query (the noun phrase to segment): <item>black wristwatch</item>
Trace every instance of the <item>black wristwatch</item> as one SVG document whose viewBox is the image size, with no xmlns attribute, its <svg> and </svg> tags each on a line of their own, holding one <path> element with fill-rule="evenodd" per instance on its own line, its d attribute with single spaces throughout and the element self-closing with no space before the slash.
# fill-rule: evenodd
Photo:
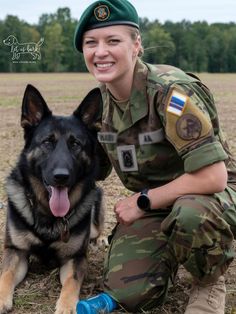
<svg viewBox="0 0 236 314">
<path fill-rule="evenodd" d="M 149 189 L 146 189 L 142 190 L 137 200 L 137 205 L 139 209 L 142 209 L 140 210 L 147 212 L 145 211 L 150 211 L 151 207 L 151 203 L 149 197 L 148 198 L 148 193 Z"/>
</svg>

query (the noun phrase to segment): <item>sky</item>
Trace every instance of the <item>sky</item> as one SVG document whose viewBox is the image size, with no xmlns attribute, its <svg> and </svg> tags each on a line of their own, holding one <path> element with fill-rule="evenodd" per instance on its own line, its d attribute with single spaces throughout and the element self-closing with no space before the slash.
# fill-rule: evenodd
<svg viewBox="0 0 236 314">
<path fill-rule="evenodd" d="M 136 8 L 140 17 L 146 17 L 151 21 L 156 19 L 163 23 L 167 20 L 174 22 L 182 21 L 184 19 L 191 22 L 200 21 L 205 21 L 209 23 L 221 22 L 225 23 L 232 22 L 236 22 L 236 0 L 186 0 L 129 0 Z M 17 15 L 20 19 L 32 24 L 37 24 L 40 16 L 44 13 L 55 13 L 59 7 L 69 7 L 73 18 L 78 19 L 85 8 L 95 0 L 20 0 L 0 0 L 0 20 L 3 20 L 8 14 L 13 15 Z"/>
</svg>

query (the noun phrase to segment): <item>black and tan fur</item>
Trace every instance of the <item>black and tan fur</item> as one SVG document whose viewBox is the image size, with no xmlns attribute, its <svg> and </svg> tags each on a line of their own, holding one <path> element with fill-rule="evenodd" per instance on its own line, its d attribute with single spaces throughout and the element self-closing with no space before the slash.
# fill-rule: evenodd
<svg viewBox="0 0 236 314">
<path fill-rule="evenodd" d="M 15 167 L 7 179 L 6 188 L 8 199 L 8 206 L 2 269 L 0 280 L 0 313 L 4 313 L 12 309 L 14 287 L 24 279 L 28 269 L 28 257 L 35 254 L 41 258 L 45 263 L 59 266 L 62 289 L 56 305 L 56 314 L 75 313 L 75 309 L 83 279 L 86 272 L 87 262 L 86 254 L 90 238 L 97 238 L 100 234 L 103 221 L 102 196 L 101 190 L 95 184 L 95 180 L 98 176 L 99 170 L 97 156 L 96 126 L 98 109 L 95 104 L 96 100 L 92 91 L 87 95 L 79 107 L 71 116 L 65 117 L 53 115 L 38 90 L 31 85 L 28 85 L 23 98 L 21 124 L 24 130 L 25 144 Z M 52 214 L 49 204 L 50 192 L 55 187 L 58 191 L 67 187 L 70 207 L 65 216 L 59 216 Z"/>
</svg>

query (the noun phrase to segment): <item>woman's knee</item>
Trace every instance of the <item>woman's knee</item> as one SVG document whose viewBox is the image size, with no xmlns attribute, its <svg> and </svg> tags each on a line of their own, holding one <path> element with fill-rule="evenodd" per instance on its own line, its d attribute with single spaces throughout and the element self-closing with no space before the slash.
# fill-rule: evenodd
<svg viewBox="0 0 236 314">
<path fill-rule="evenodd" d="M 233 235 L 230 226 L 223 218 L 223 210 L 218 202 L 213 197 L 203 196 L 191 196 L 181 198 L 176 202 L 170 215 L 163 221 L 162 228 L 163 232 L 169 236 L 169 242 L 173 249 L 177 260 L 195 277 L 200 279 L 209 278 L 221 275 L 225 271 L 232 260 L 233 252 L 232 246 L 233 240 Z"/>
<path fill-rule="evenodd" d="M 165 264 L 156 262 L 155 269 L 140 268 L 141 264 L 137 261 L 135 261 L 129 266 L 129 270 L 127 269 L 127 265 L 124 265 L 124 270 L 114 272 L 110 271 L 105 275 L 104 284 L 105 291 L 109 294 L 123 307 L 128 311 L 132 313 L 145 311 L 164 303 L 168 289 L 169 284 L 171 281 L 171 275 Z"/>
<path fill-rule="evenodd" d="M 227 222 L 223 218 L 223 209 L 214 197 L 207 196 L 201 195 L 189 195 L 184 197 L 179 198 L 175 203 L 169 216 L 163 221 L 162 226 L 162 231 L 166 234 L 170 235 L 174 232 L 179 232 L 185 235 L 187 234 L 193 236 L 197 234 L 205 233 L 206 236 L 212 234 L 217 234 L 220 232 L 226 233 L 231 235 L 230 227 Z"/>
</svg>

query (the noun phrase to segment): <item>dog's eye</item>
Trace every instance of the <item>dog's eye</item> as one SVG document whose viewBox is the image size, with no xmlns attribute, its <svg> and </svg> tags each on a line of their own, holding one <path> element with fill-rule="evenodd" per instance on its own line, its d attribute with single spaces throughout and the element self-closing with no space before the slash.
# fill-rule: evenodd
<svg viewBox="0 0 236 314">
<path fill-rule="evenodd" d="M 69 147 L 73 150 L 77 150 L 81 148 L 81 144 L 78 140 L 74 139 L 70 139 L 69 142 Z"/>
<path fill-rule="evenodd" d="M 41 144 L 43 147 L 44 148 L 48 150 L 53 148 L 55 143 L 55 142 L 54 138 L 50 137 L 51 138 L 47 138 L 43 140 Z"/>
</svg>

